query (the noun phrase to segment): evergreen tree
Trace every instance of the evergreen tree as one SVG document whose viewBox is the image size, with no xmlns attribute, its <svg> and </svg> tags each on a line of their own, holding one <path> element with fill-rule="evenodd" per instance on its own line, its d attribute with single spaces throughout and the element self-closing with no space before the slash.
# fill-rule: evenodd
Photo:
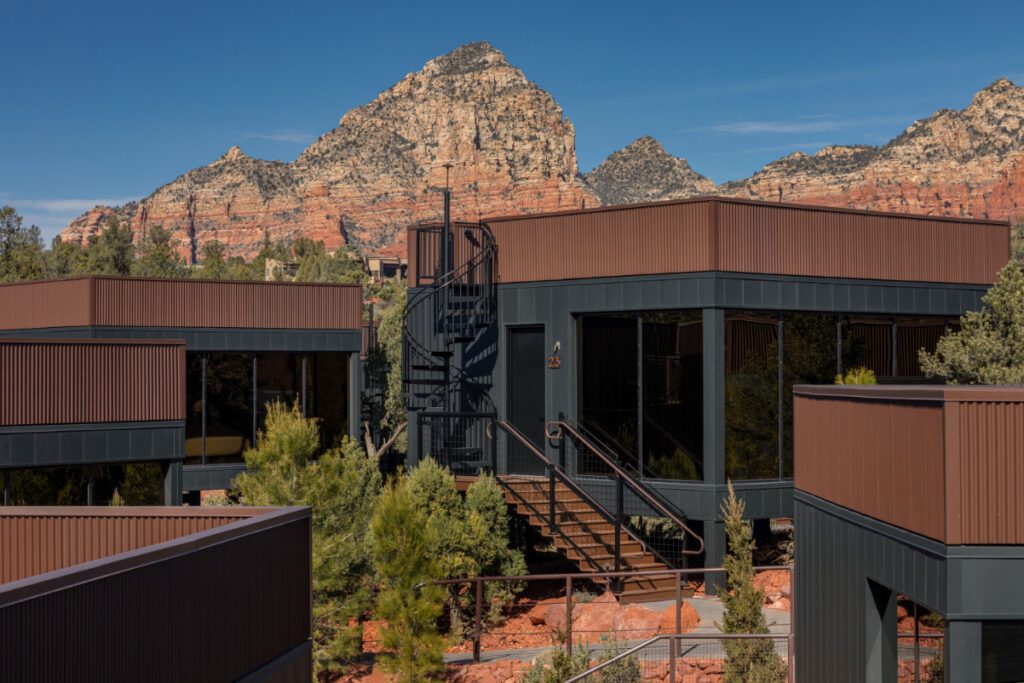
<svg viewBox="0 0 1024 683">
<path fill-rule="evenodd" d="M 387 486 L 379 499 L 371 526 L 375 564 L 380 587 L 374 615 L 387 623 L 381 632 L 382 645 L 386 652 L 381 659 L 382 669 L 395 675 L 399 683 L 416 683 L 442 680 L 444 641 L 437 629 L 437 622 L 443 611 L 444 592 L 440 587 L 425 583 L 442 577 L 436 550 L 439 541 L 423 507 L 419 504 L 407 479 Z"/>
<path fill-rule="evenodd" d="M 122 228 L 117 218 L 111 218 L 104 229 L 97 235 L 90 236 L 86 254 L 85 273 L 93 275 L 129 275 L 134 257 L 134 249 L 130 228 Z"/>
<path fill-rule="evenodd" d="M 13 207 L 4 206 L 0 208 L 0 282 L 40 279 L 46 275 L 46 265 L 44 248 L 39 228 L 35 226 L 25 227 L 21 216 L 16 213 Z"/>
<path fill-rule="evenodd" d="M 722 624 L 715 624 L 723 633 L 744 634 L 769 633 L 767 621 L 762 609 L 764 594 L 753 583 L 755 573 L 752 558 L 755 545 L 750 524 L 744 517 L 745 503 L 736 498 L 732 483 L 728 482 L 728 495 L 721 508 L 728 541 L 728 551 L 724 560 L 727 577 L 727 591 L 721 595 L 724 611 Z M 776 653 L 772 639 L 726 640 L 722 641 L 726 654 L 725 675 L 723 679 L 726 683 L 783 683 L 786 679 L 786 667 Z"/>
<path fill-rule="evenodd" d="M 296 282 L 319 282 L 361 284 L 366 281 L 366 275 L 361 260 L 347 248 L 340 248 L 333 254 L 328 254 L 323 243 L 301 238 L 292 245 L 293 258 L 298 264 L 295 276 Z"/>
<path fill-rule="evenodd" d="M 267 506 L 295 505 L 312 507 L 313 555 L 314 663 L 318 674 L 333 675 L 340 672 L 361 653 L 361 628 L 353 626 L 369 609 L 372 584 L 372 556 L 368 532 L 381 483 L 378 469 L 355 442 L 345 437 L 340 448 L 320 452 L 320 437 L 317 419 L 303 418 L 298 407 L 272 403 L 267 408 L 266 428 L 259 433 L 256 447 L 245 452 L 244 457 L 249 471 L 236 477 L 235 483 L 241 502 L 246 505 Z"/>
<path fill-rule="evenodd" d="M 194 271 L 196 277 L 204 279 L 217 280 L 228 279 L 229 270 L 227 262 L 225 259 L 225 249 L 223 244 L 216 240 L 212 240 L 203 244 L 200 251 L 201 261 L 201 268 Z"/>
<path fill-rule="evenodd" d="M 130 267 L 131 274 L 140 277 L 165 278 L 181 278 L 188 275 L 188 270 L 183 260 L 171 245 L 171 232 L 158 225 L 149 228 L 145 233 L 136 250 L 135 258 Z"/>
<path fill-rule="evenodd" d="M 59 235 L 52 240 L 50 249 L 47 253 L 46 276 L 50 278 L 57 278 L 84 275 L 87 271 L 87 255 L 81 245 L 73 242 L 64 242 Z"/>
<path fill-rule="evenodd" d="M 928 376 L 940 377 L 952 384 L 972 384 L 1011 385 L 1024 384 L 1024 273 L 1020 263 L 1014 260 L 1001 270 L 995 284 L 982 298 L 982 310 L 968 312 L 961 318 L 959 330 L 947 333 L 939 341 L 933 354 L 923 350 L 919 354 L 921 366 Z"/>
</svg>

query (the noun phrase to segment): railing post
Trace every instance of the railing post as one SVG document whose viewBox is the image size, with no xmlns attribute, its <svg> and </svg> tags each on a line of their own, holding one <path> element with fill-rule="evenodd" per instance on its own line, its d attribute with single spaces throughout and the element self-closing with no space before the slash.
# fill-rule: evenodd
<svg viewBox="0 0 1024 683">
<path fill-rule="evenodd" d="M 475 582 L 475 614 L 473 652 L 473 660 L 480 663 L 482 630 L 482 614 L 483 592 L 483 579 L 477 578 Z"/>
<path fill-rule="evenodd" d="M 787 679 L 788 683 L 795 683 L 795 673 L 794 650 L 794 637 L 792 633 L 787 635 Z"/>
<path fill-rule="evenodd" d="M 566 642 L 567 654 L 571 659 L 573 646 L 572 625 L 573 616 L 572 612 L 573 602 L 573 581 L 572 576 L 567 576 L 566 579 L 566 605 L 565 622 Z"/>
<path fill-rule="evenodd" d="M 675 635 L 681 634 L 682 619 L 681 618 L 682 593 L 682 573 L 675 573 Z M 669 679 L 670 683 L 675 683 L 676 679 L 676 655 L 678 638 L 672 637 L 669 642 Z"/>
<path fill-rule="evenodd" d="M 491 425 L 491 432 L 490 455 L 492 471 L 493 476 L 497 477 L 498 473 L 498 447 L 497 449 L 498 437 L 497 426 L 496 421 L 492 420 Z"/>
<path fill-rule="evenodd" d="M 566 471 L 566 457 L 565 459 L 566 451 L 565 444 L 566 440 L 564 431 L 562 431 L 559 425 L 558 460 L 558 466 L 564 471 Z M 564 414 L 560 412 L 558 415 L 559 424 L 564 420 Z"/>
<path fill-rule="evenodd" d="M 414 453 L 417 464 L 422 460 L 423 454 L 423 421 L 421 418 L 421 413 L 416 412 L 413 414 L 416 425 L 416 452 Z"/>
<path fill-rule="evenodd" d="M 624 484 L 621 475 L 617 475 L 616 480 L 616 499 L 615 520 L 614 553 L 614 572 L 621 572 L 621 538 L 623 518 L 623 502 L 624 493 L 623 488 Z M 613 584 L 615 588 L 613 592 L 618 593 L 622 591 L 622 578 L 618 575 Z"/>
<path fill-rule="evenodd" d="M 557 528 L 555 516 L 555 512 L 556 482 L 554 466 L 548 463 L 549 485 L 549 529 L 552 534 L 557 533 Z"/>
</svg>

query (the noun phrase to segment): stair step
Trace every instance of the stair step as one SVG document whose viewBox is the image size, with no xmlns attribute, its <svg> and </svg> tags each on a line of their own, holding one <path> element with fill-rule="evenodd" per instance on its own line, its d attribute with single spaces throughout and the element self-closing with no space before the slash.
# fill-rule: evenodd
<svg viewBox="0 0 1024 683">
<path fill-rule="evenodd" d="M 417 364 L 411 365 L 411 369 L 415 370 L 424 371 L 441 372 L 445 372 L 446 370 L 445 366 L 441 365 Z"/>
<path fill-rule="evenodd" d="M 447 380 L 427 378 L 419 378 L 415 379 L 403 379 L 403 383 L 411 385 L 442 386 L 448 384 Z"/>
<path fill-rule="evenodd" d="M 441 358 L 449 358 L 454 355 L 454 351 L 448 350 L 430 350 L 431 355 Z"/>
</svg>

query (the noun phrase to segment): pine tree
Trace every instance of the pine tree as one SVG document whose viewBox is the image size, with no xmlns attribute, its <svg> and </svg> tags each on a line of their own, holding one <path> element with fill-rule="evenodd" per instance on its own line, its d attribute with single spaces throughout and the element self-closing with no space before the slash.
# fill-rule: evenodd
<svg viewBox="0 0 1024 683">
<path fill-rule="evenodd" d="M 134 257 L 134 249 L 130 228 L 122 228 L 117 218 L 111 218 L 104 229 L 100 233 L 89 238 L 89 246 L 86 250 L 86 258 L 85 271 L 92 275 L 129 275 Z"/>
<path fill-rule="evenodd" d="M 195 276 L 204 279 L 218 280 L 227 279 L 228 273 L 228 267 L 225 257 L 225 250 L 223 244 L 216 240 L 212 240 L 203 244 L 201 250 L 201 268 L 195 271 Z"/>
<path fill-rule="evenodd" d="M 414 491 L 407 479 L 388 485 L 380 497 L 371 524 L 375 565 L 380 586 L 374 615 L 387 623 L 381 632 L 382 645 L 386 652 L 381 659 L 382 669 L 395 675 L 400 683 L 440 681 L 444 670 L 443 657 L 445 643 L 437 628 L 437 622 L 443 612 L 444 590 L 427 582 L 441 578 L 442 573 L 437 557 L 437 546 L 440 541 L 423 508 L 417 502 Z"/>
<path fill-rule="evenodd" d="M 171 243 L 171 232 L 158 225 L 148 229 L 136 250 L 135 258 L 130 267 L 131 274 L 140 277 L 165 278 L 180 278 L 189 275 L 183 260 L 173 247 Z"/>
<path fill-rule="evenodd" d="M 256 447 L 245 452 L 244 457 L 249 471 L 236 477 L 235 484 L 242 504 L 260 506 L 300 505 L 313 507 L 313 653 L 316 672 L 326 675 L 338 674 L 361 654 L 361 628 L 354 626 L 369 609 L 373 564 L 368 532 L 381 483 L 378 469 L 355 442 L 346 437 L 339 448 L 320 452 L 320 436 L 316 418 L 303 418 L 298 407 L 273 403 L 268 405 L 266 427 L 258 436 Z"/>
<path fill-rule="evenodd" d="M 3 205 L 0 209 L 0 282 L 40 279 L 46 275 L 46 261 L 42 238 L 38 226 L 25 227 L 21 216 L 16 213 L 13 207 Z"/>
<path fill-rule="evenodd" d="M 926 375 L 940 377 L 952 384 L 972 384 L 1011 385 L 1024 384 L 1024 272 L 1020 263 L 1014 260 L 1001 270 L 995 284 L 983 297 L 981 310 L 967 312 L 961 319 L 960 329 L 946 334 L 939 341 L 934 353 L 920 351 L 920 364 Z"/>
<path fill-rule="evenodd" d="M 723 622 L 715 625 L 724 633 L 741 634 L 769 633 L 767 621 L 762 609 L 764 594 L 753 583 L 755 573 L 751 554 L 755 547 L 751 526 L 744 517 L 745 503 L 736 498 L 732 483 L 728 482 L 728 495 L 721 508 L 728 541 L 728 551 L 724 560 L 727 577 L 727 592 L 720 596 L 724 607 Z M 726 654 L 726 661 L 724 681 L 728 683 L 783 683 L 786 679 L 786 667 L 776 653 L 772 639 L 725 640 L 723 644 Z"/>
</svg>

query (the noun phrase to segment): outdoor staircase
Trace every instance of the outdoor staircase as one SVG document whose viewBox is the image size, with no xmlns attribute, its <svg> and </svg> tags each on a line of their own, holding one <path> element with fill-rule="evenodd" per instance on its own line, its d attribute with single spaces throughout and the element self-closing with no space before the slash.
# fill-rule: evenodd
<svg viewBox="0 0 1024 683">
<path fill-rule="evenodd" d="M 581 573 L 615 572 L 615 526 L 606 516 L 561 481 L 555 484 L 555 529 L 548 523 L 550 485 L 547 478 L 503 476 L 498 478 L 505 491 L 506 502 L 545 538 L 549 539 L 562 554 L 578 565 Z M 623 577 L 619 597 L 620 603 L 648 602 L 676 597 L 673 575 L 647 577 Z M 655 571 L 671 569 L 650 552 L 640 540 L 624 534 L 620 541 L 620 571 Z M 596 582 L 608 585 L 610 579 L 597 577 Z"/>
</svg>

